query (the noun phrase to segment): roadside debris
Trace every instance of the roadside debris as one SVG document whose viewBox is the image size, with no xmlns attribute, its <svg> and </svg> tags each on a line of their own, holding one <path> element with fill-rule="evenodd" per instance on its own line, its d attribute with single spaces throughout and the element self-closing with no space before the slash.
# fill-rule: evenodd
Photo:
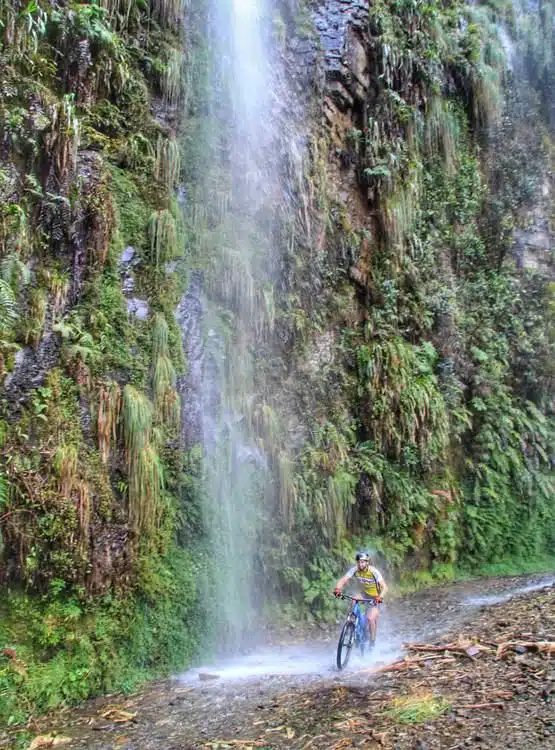
<svg viewBox="0 0 555 750">
<path fill-rule="evenodd" d="M 39 735 L 32 741 L 28 749 L 29 750 L 37 750 L 40 748 L 44 748 L 57 747 L 71 742 L 71 738 L 67 737 L 50 735 Z"/>
<path fill-rule="evenodd" d="M 114 707 L 113 707 L 101 714 L 102 718 L 115 723 L 126 723 L 130 721 L 134 721 L 137 716 L 137 712 L 130 712 Z"/>
<path fill-rule="evenodd" d="M 551 642 L 543 641 L 538 642 L 522 641 L 508 641 L 498 645 L 497 654 L 497 658 L 502 658 L 510 649 L 520 654 L 526 651 L 535 651 L 540 653 L 555 654 L 555 641 Z"/>
</svg>

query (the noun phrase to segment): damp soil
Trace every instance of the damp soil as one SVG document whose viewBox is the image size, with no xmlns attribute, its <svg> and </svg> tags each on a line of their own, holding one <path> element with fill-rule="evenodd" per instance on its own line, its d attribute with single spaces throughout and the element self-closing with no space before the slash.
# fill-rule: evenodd
<svg viewBox="0 0 555 750">
<path fill-rule="evenodd" d="M 235 659 L 188 672 L 172 680 L 153 682 L 133 696 L 108 696 L 34 720 L 31 728 L 40 737 L 58 738 L 66 749 L 78 748 L 142 750 L 218 750 L 240 748 L 341 750 L 358 747 L 397 750 L 517 749 L 548 750 L 555 747 L 555 652 L 536 643 L 555 645 L 555 576 L 539 576 L 520 578 L 486 579 L 436 588 L 390 602 L 380 618 L 378 644 L 373 654 L 352 658 L 348 669 L 339 673 L 335 667 L 335 649 L 339 626 L 301 636 L 293 632 L 271 634 L 271 645 Z"/>
</svg>

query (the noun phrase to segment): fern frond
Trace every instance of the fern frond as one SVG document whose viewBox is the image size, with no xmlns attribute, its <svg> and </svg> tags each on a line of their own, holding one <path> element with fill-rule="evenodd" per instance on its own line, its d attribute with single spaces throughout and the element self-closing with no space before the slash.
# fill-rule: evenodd
<svg viewBox="0 0 555 750">
<path fill-rule="evenodd" d="M 15 295 L 9 283 L 2 278 L 0 278 L 0 332 L 5 333 L 9 332 L 18 318 L 17 305 Z"/>
</svg>

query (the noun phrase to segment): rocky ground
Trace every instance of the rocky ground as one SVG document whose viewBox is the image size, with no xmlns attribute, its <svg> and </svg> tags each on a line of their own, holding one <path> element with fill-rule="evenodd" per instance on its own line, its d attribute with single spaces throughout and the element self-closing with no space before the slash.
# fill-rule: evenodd
<svg viewBox="0 0 555 750">
<path fill-rule="evenodd" d="M 180 680 L 151 683 L 144 691 L 126 698 L 111 696 L 90 702 L 78 710 L 68 708 L 31 724 L 37 735 L 31 748 L 62 745 L 67 748 L 124 748 L 128 750 L 220 750 L 238 748 L 341 750 L 360 747 L 379 750 L 548 749 L 555 747 L 555 586 L 533 591 L 536 582 L 507 580 L 460 584 L 405 598 L 393 604 L 381 623 L 381 636 L 390 646 L 368 662 L 355 662 L 349 671 L 339 674 L 333 668 L 335 634 L 322 633 L 312 648 L 299 651 L 299 646 L 273 646 L 273 674 L 263 675 L 264 664 L 258 666 L 258 677 L 223 666 L 220 671 L 190 673 Z M 509 598 L 511 592 L 528 584 L 533 589 Z M 400 633 L 397 640 L 385 637 L 388 627 Z M 402 648 L 400 639 L 410 640 L 410 647 Z M 291 670 L 291 660 L 298 662 L 298 670 Z"/>
</svg>

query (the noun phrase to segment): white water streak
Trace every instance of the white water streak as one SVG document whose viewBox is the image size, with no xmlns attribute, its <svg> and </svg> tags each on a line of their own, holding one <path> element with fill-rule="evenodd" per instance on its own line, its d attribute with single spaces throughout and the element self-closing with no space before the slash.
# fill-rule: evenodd
<svg viewBox="0 0 555 750">
<path fill-rule="evenodd" d="M 203 384 L 203 423 L 205 454 L 205 489 L 204 522 L 214 560 L 209 593 L 213 599 L 219 646 L 225 650 L 238 648 L 243 637 L 253 629 L 256 616 L 258 588 L 255 572 L 261 513 L 261 481 L 265 460 L 249 427 L 248 411 L 254 397 L 254 367 L 252 355 L 263 312 L 259 273 L 260 255 L 272 251 L 270 238 L 262 236 L 258 222 L 261 212 L 273 210 L 265 205 L 268 179 L 267 157 L 271 132 L 267 106 L 270 89 L 270 68 L 264 43 L 263 21 L 264 15 L 263 0 L 212 0 L 212 43 L 216 83 L 210 110 L 213 121 L 206 124 L 215 137 L 211 152 L 218 156 L 206 176 L 203 197 L 212 213 L 210 236 L 206 246 L 212 260 L 204 304 L 206 325 L 209 329 L 205 352 L 206 366 Z M 220 191 L 227 185 L 231 192 L 223 199 L 209 194 L 215 184 Z"/>
</svg>

